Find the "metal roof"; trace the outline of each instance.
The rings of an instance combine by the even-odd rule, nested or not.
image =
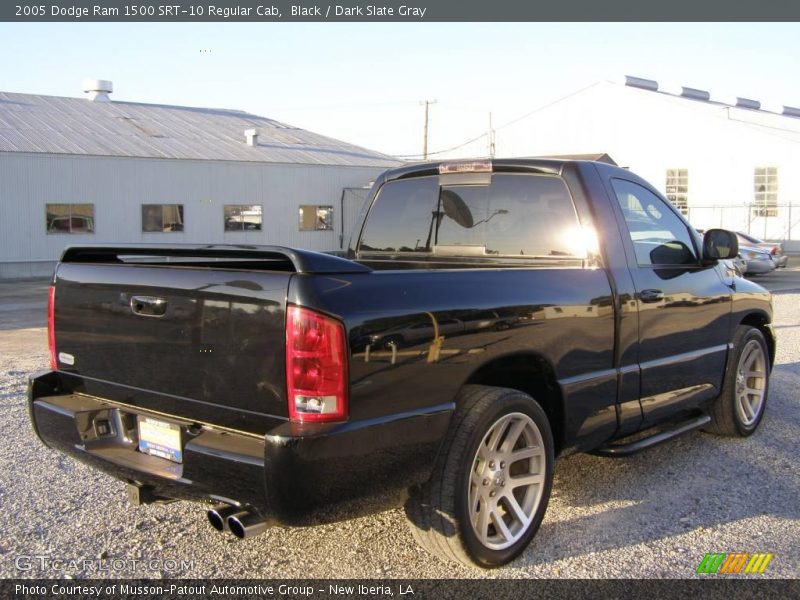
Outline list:
[[[747,109],[756,113],[786,117],[795,119],[800,118],[800,108],[784,105],[781,111],[765,109],[760,101],[742,97],[736,97],[735,102],[724,101],[713,98],[711,93],[705,90],[685,86],[681,86],[681,91],[677,94],[663,89],[657,81],[631,76],[624,76],[624,86],[655,92],[662,95],[693,100],[712,106],[719,106],[730,108]]]
[[[87,99],[0,92],[0,152],[16,152],[158,158],[353,166],[394,166],[400,163],[396,158],[242,111],[123,102],[94,102]],[[254,147],[246,144],[245,129],[258,129],[258,142]]]

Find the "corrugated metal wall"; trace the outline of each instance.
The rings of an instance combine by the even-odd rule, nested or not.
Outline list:
[[[343,188],[360,187],[375,179],[382,169],[369,167],[320,166],[252,163],[24,154],[0,154],[0,278],[46,275],[65,246],[84,243],[235,243],[276,244],[322,250],[338,250],[341,230],[341,201]],[[44,209],[47,203],[94,203],[95,234],[47,234]],[[145,233],[141,232],[141,204],[184,204],[185,232]],[[227,204],[262,204],[263,224],[261,231],[224,232],[223,207]],[[334,228],[329,231],[299,231],[299,207],[302,203],[334,206]]]

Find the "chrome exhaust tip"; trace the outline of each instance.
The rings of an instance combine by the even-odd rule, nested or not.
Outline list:
[[[254,513],[247,511],[241,511],[227,517],[227,528],[236,537],[242,539],[250,538],[262,533],[267,529],[268,525],[265,519]]]
[[[207,518],[212,527],[218,531],[222,532],[229,531],[227,519],[231,515],[241,511],[238,507],[226,504],[222,504],[212,508],[207,511]]]

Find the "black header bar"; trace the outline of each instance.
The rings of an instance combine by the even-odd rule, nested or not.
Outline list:
[[[431,580],[394,579],[350,580],[281,580],[269,579],[235,580],[190,579],[126,580],[98,579],[70,580],[14,579],[0,580],[0,597],[11,600],[22,600],[28,598],[74,600],[89,598],[100,600],[231,600],[235,599],[284,600],[342,600],[372,598],[399,600],[469,600],[473,598],[490,598],[494,600],[550,599],[615,598],[622,600],[657,597],[661,600],[683,600],[693,598],[734,600],[756,598],[797,598],[800,584],[797,580],[742,579],[737,577],[708,576],[702,579],[688,580],[568,580],[507,580],[485,579]]]
[[[15,22],[324,22],[580,22],[628,22],[691,21],[695,22],[800,21],[800,2],[789,0],[762,0],[758,2],[739,2],[732,0],[671,0],[667,2],[631,0],[409,0],[405,2],[352,0],[335,3],[300,0],[219,0],[215,2],[188,0],[6,0],[0,3],[0,21]]]

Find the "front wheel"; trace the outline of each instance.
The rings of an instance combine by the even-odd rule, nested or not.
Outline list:
[[[749,436],[754,432],[762,420],[768,396],[770,367],[769,355],[765,339],[760,330],[751,326],[741,325],[735,331],[733,348],[726,371],[721,393],[712,406],[710,414],[712,420],[708,432],[731,436]]]
[[[406,507],[413,534],[422,547],[434,554],[449,560],[488,568],[503,565],[517,557],[529,544],[539,527],[547,507],[553,478],[554,448],[550,424],[544,411],[530,396],[516,390],[483,386],[465,386],[459,397],[453,423],[429,482],[411,496]]]

